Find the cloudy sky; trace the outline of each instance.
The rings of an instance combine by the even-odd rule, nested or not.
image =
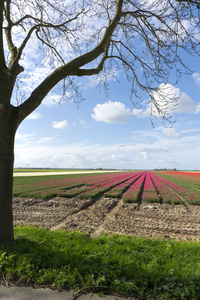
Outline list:
[[[164,127],[159,118],[154,119],[156,127],[153,127],[150,118],[150,106],[143,104],[136,109],[130,100],[130,87],[123,73],[118,73],[119,81],[115,80],[113,76],[108,77],[109,87],[107,96],[103,89],[98,88],[96,83],[89,78],[84,80],[81,89],[84,100],[78,106],[72,101],[59,103],[62,91],[59,86],[53,89],[45,99],[40,107],[25,120],[19,127],[16,135],[15,148],[15,167],[84,168],[144,169],[165,168],[172,168],[193,170],[200,169],[200,57],[181,57],[193,70],[192,74],[183,76],[176,86],[168,85],[167,89],[172,92],[179,98],[177,108],[171,112],[174,123],[172,128]],[[40,57],[37,40],[29,46],[27,53],[22,62],[28,73],[34,67],[34,73],[26,80],[21,81],[27,93],[32,91],[32,88],[38,84],[44,76],[49,74],[51,68],[47,65],[35,67],[35,62]],[[148,95],[142,92],[142,99],[145,103],[149,101]],[[35,61],[31,63],[30,57],[34,57]]]

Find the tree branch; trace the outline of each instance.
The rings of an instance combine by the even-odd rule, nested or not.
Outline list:
[[[4,5],[4,1],[1,1],[0,4],[0,69],[1,71],[4,66],[5,68],[5,59],[4,55],[3,40],[3,19]]]
[[[8,0],[5,9],[5,15],[7,23],[8,24],[6,28],[5,27],[5,31],[7,42],[8,47],[11,54],[11,64],[12,64],[17,54],[17,49],[14,44],[12,40],[12,36],[11,32],[13,24],[10,17],[10,6],[11,2],[12,1]]]
[[[196,0],[175,0],[181,3],[189,3],[197,5],[198,10],[200,7],[200,1]]]
[[[18,115],[18,124],[28,115],[39,106],[44,98],[53,87],[60,81],[66,77],[72,75],[79,73],[81,77],[83,73],[88,74],[92,71],[90,70],[87,71],[79,68],[93,61],[99,57],[104,52],[104,56],[102,60],[96,70],[102,68],[102,65],[106,58],[107,49],[108,49],[111,37],[119,22],[122,14],[122,6],[123,0],[118,0],[116,8],[115,14],[111,23],[106,29],[103,37],[99,44],[92,50],[74,59],[68,63],[60,67],[53,72],[35,89],[27,100],[19,106],[17,107]]]

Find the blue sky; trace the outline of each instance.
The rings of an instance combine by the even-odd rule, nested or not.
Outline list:
[[[45,98],[41,106],[20,125],[17,131],[15,145],[15,167],[64,168],[101,168],[134,169],[173,168],[183,170],[195,170],[200,169],[200,69],[200,58],[183,55],[182,59],[189,65],[194,72],[190,75],[184,75],[175,87],[171,85],[169,87],[176,95],[180,95],[176,111],[172,111],[172,119],[176,121],[172,128],[165,128],[159,118],[155,119],[155,127],[153,128],[150,119],[149,105],[142,105],[140,109],[136,109],[130,101],[130,88],[123,73],[118,73],[119,83],[112,76],[108,78],[109,86],[108,96],[89,78],[83,79],[83,85],[81,89],[85,101],[81,102],[78,107],[73,101],[59,103],[61,90],[59,85],[51,91],[49,95]],[[36,66],[35,62],[41,58],[38,49],[38,43],[36,39],[28,48],[22,63],[28,72],[35,71],[30,78],[22,79],[22,85],[27,94],[51,71],[51,67],[47,64],[42,67]],[[148,94],[142,93],[142,101],[149,101]],[[35,58],[31,63],[31,57]]]
[[[94,85],[85,85],[82,90],[85,100],[78,106],[73,102],[59,104],[52,101],[53,98],[60,99],[50,95],[41,106],[20,125],[16,134],[15,155],[15,167],[84,168],[148,169],[161,168],[194,169],[200,169],[200,71],[199,66],[200,58],[192,58],[196,63],[196,67],[192,76],[183,76],[176,87],[181,93],[177,111],[173,113],[172,118],[176,121],[172,128],[165,128],[158,118],[154,129],[151,124],[148,105],[144,106],[139,110],[135,109],[129,98],[130,94],[126,81],[122,77],[120,83],[111,80],[108,97]],[[149,99],[145,94],[143,100]],[[55,89],[53,94],[57,95]]]

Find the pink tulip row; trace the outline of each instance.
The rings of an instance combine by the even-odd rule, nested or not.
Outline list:
[[[145,202],[155,203],[153,202],[159,203],[160,201],[160,199],[158,195],[154,185],[150,176],[149,172],[147,172],[146,175],[144,186],[142,197],[142,200]]]
[[[89,176],[77,177],[62,179],[48,180],[37,183],[22,185],[15,187],[14,191],[14,195],[25,196],[30,196],[32,193],[34,197],[38,192],[38,196],[43,190],[45,194],[46,189],[47,190],[54,189],[58,188],[59,190],[61,189],[66,190],[85,185],[101,185],[106,182],[113,180],[120,177],[119,173],[113,173],[111,174],[106,174]],[[127,172],[127,173],[123,173],[125,177],[125,174],[129,178],[130,176],[134,176],[132,172]]]
[[[196,204],[200,205],[200,196],[190,191],[185,189],[174,183],[170,182],[170,181],[156,175],[153,176],[156,177],[166,185],[171,188],[175,191],[181,196],[190,204]]]
[[[130,174],[123,174],[119,176],[118,177],[117,175],[115,179],[109,181],[109,180],[105,183],[104,184],[99,186],[99,185],[94,186],[92,190],[84,192],[79,195],[79,198],[83,199],[84,198],[93,198],[101,194],[105,193],[113,187],[114,187],[120,183],[120,182],[122,183],[126,180],[130,179]],[[132,176],[131,179],[133,176],[132,174]]]
[[[145,173],[143,173],[131,186],[128,190],[123,196],[123,200],[124,202],[133,203],[137,202],[142,189],[143,184],[145,179]]]
[[[183,204],[180,198],[176,192],[172,189],[169,187],[163,182],[153,173],[150,174],[152,175],[150,175],[158,191],[161,196],[164,203],[173,204]]]
[[[116,186],[112,188],[112,190],[104,194],[104,197],[110,197],[117,198],[121,197],[124,191],[134,183],[132,182],[135,182],[139,176],[138,174],[134,176],[122,183],[117,185]]]

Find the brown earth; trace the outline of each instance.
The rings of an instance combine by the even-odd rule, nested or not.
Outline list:
[[[80,200],[76,197],[70,199],[58,197],[44,200],[40,199],[25,198],[13,197],[14,224],[30,225],[34,225],[51,229],[51,230],[62,229],[69,231],[79,231],[87,233],[93,237],[97,237],[103,232],[109,234],[115,233],[120,234],[126,234],[145,237],[167,238],[171,238],[179,240],[200,240],[200,206],[177,205],[173,206],[166,204],[150,204],[144,203],[140,205],[132,203],[123,203],[122,199],[104,198],[104,197],[93,200]]]

